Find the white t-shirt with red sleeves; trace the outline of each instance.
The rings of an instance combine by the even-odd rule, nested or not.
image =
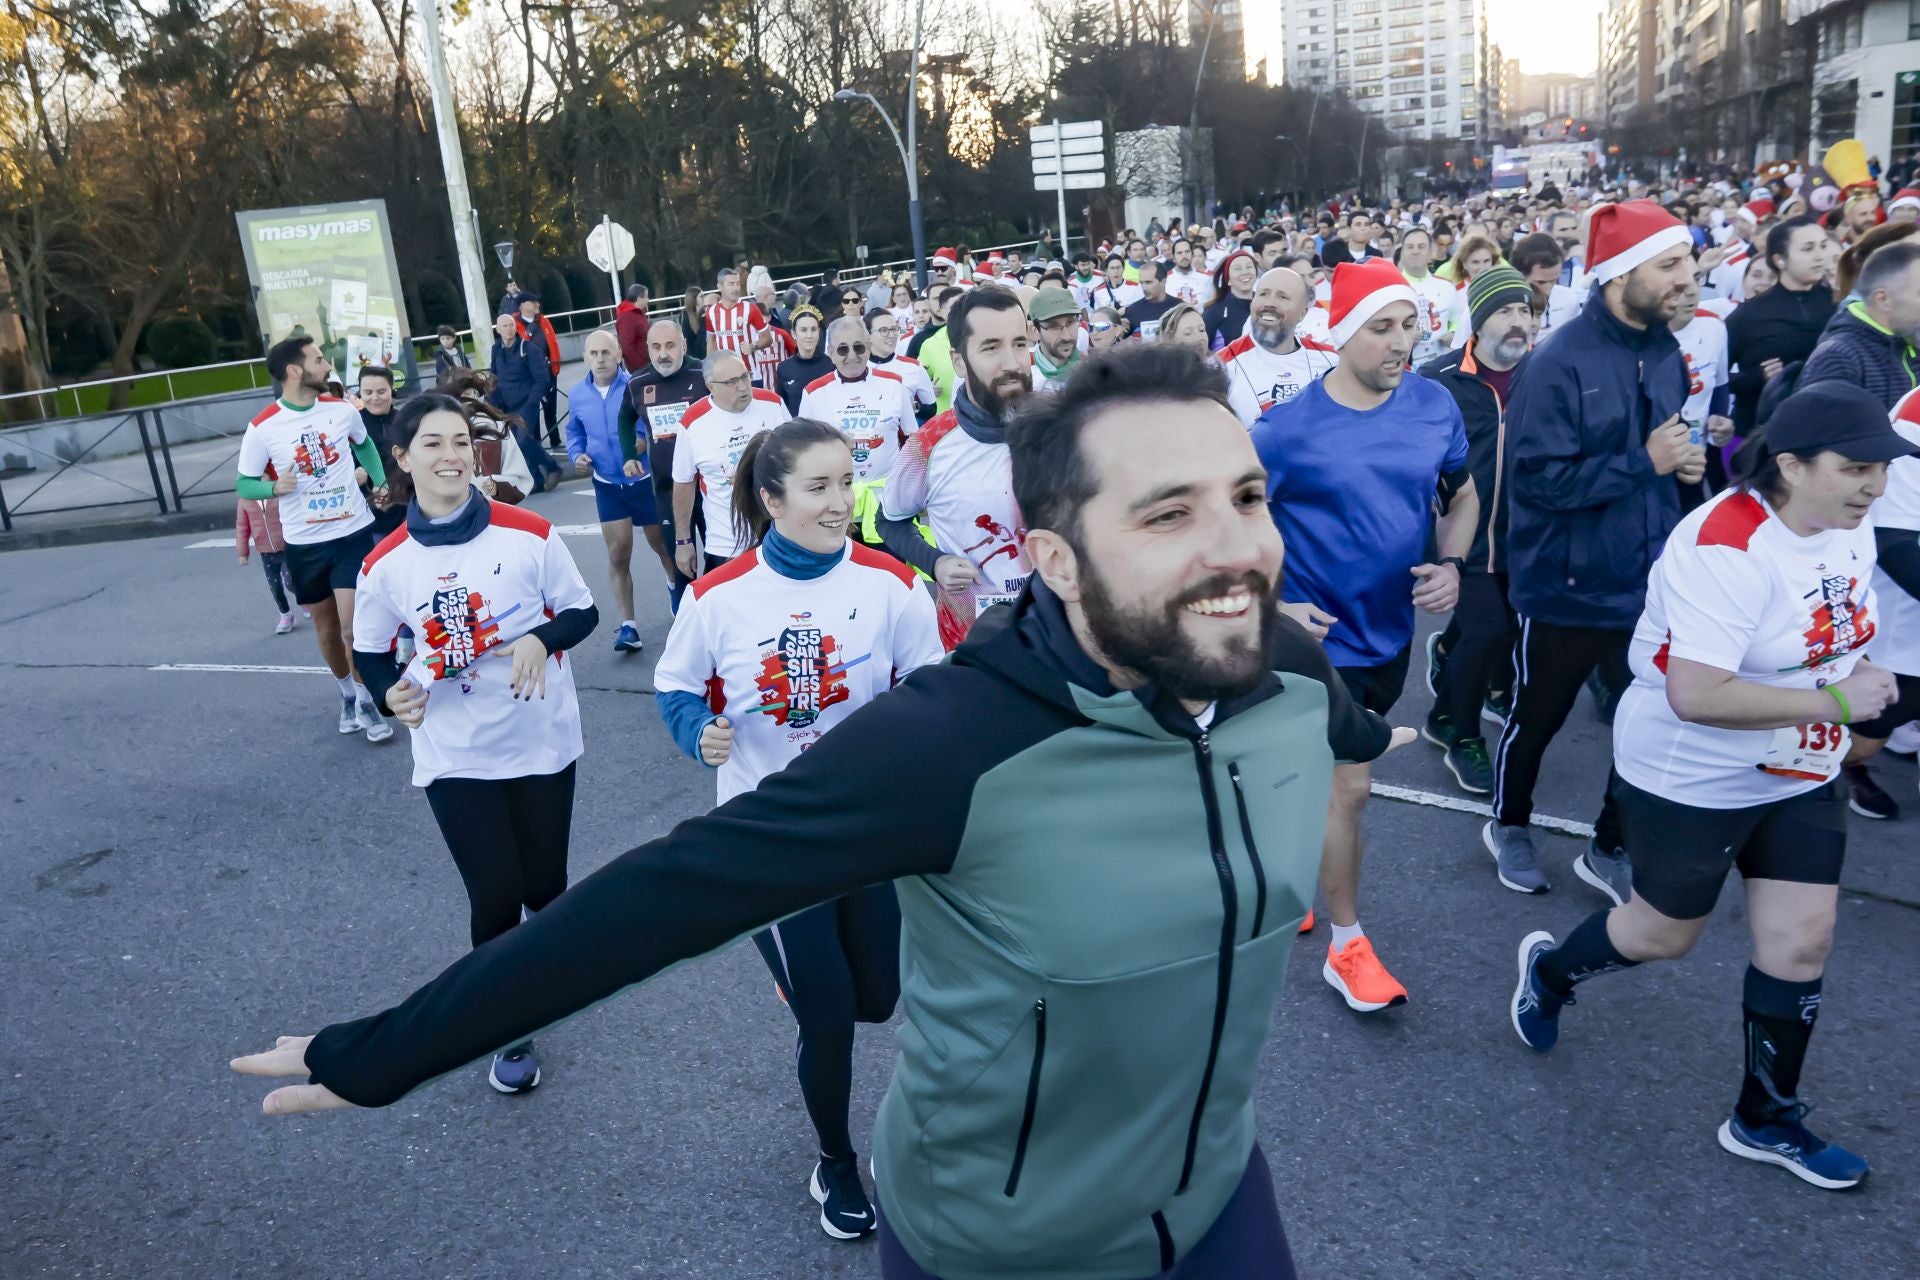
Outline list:
[[[847,437],[852,451],[855,480],[862,482],[885,479],[892,470],[900,445],[915,425],[911,394],[899,374],[872,367],[862,378],[847,381],[835,370],[810,382],[801,396],[796,416],[826,422],[839,428]]]
[[[1338,364],[1338,353],[1320,341],[1300,335],[1296,329],[1297,344],[1291,353],[1277,354],[1262,347],[1250,336],[1243,336],[1221,349],[1215,357],[1227,376],[1230,405],[1243,424],[1250,427],[1271,405],[1291,400],[1313,382],[1323,377]]]
[[[1744,282],[1745,274],[1754,257],[1753,246],[1742,239],[1727,259],[1709,273],[1703,287],[1703,293],[1707,298],[1723,300],[1737,304],[1745,299]]]
[[[751,438],[791,419],[783,403],[775,393],[755,388],[745,409],[736,413],[722,409],[708,396],[696,402],[682,417],[672,464],[672,479],[676,484],[697,483],[705,522],[705,554],[720,558],[732,557],[740,545],[731,510],[734,477],[742,454]]]
[[[340,398],[322,395],[307,409],[292,408],[279,399],[252,419],[243,433],[237,460],[238,473],[244,476],[294,477],[297,488],[276,498],[285,540],[290,545],[311,545],[339,539],[371,524],[373,516],[355,478],[356,463],[351,446],[368,438],[358,410]]]
[[[1757,684],[1781,689],[1815,689],[1846,678],[1880,630],[1879,599],[1873,588],[1875,545],[1871,525],[1801,537],[1788,528],[1759,495],[1735,488],[1717,496],[1680,521],[1650,575],[1645,609],[1634,632],[1628,655],[1635,679],[1618,704],[1613,735],[1615,769],[1630,784],[1678,803],[1706,809],[1734,809],[1774,802],[1817,788],[1838,773],[1851,735],[1842,724],[1826,722],[1775,730],[1733,730],[1684,722],[1673,712],[1665,689],[1668,663],[1676,657],[1710,666]]]
[[[693,583],[676,616],[653,677],[657,692],[687,691],[704,697],[715,713],[725,715],[734,734],[731,755],[718,769],[718,803],[750,790],[808,748],[826,732],[920,666],[942,660],[932,601],[906,566],[887,555],[850,541],[841,562],[816,579],[786,578],[765,564],[757,547]]]
[[[1212,292],[1211,281],[1207,274],[1190,269],[1183,271],[1177,268],[1167,273],[1165,281],[1167,295],[1195,308],[1204,308]]]
[[[1920,676],[1920,601],[1889,579],[1877,584],[1877,598],[1880,604],[1880,636],[1876,641],[1873,655],[1875,662],[1900,675]],[[1908,457],[1895,460],[1888,467],[1886,490],[1870,510],[1869,517],[1877,529],[1902,531],[1908,538],[1920,537],[1920,458]],[[1892,414],[1894,429],[1912,444],[1920,445],[1920,389],[1908,392],[1896,405]]]
[[[917,359],[896,353],[894,357],[883,360],[876,357],[870,358],[870,365],[879,370],[895,374],[902,380],[917,403],[929,406],[937,404],[938,392],[925,368]]]
[[[1680,412],[1681,419],[1690,426],[1703,427],[1707,422],[1709,406],[1715,389],[1728,383],[1730,376],[1727,327],[1723,321],[1708,310],[1696,310],[1693,320],[1673,332],[1683,355],[1689,381],[1688,396]]]
[[[716,302],[708,306],[703,313],[703,322],[709,353],[719,350],[732,351],[748,359],[758,334],[768,327],[768,322],[755,303],[744,299],[730,305]]]
[[[418,646],[403,675],[429,691],[424,720],[411,734],[414,786],[424,786],[442,777],[497,779],[552,774],[579,758],[583,749],[580,716],[570,662],[563,652],[548,656],[545,698],[516,699],[511,690],[512,644],[559,612],[592,605],[592,597],[564,543],[545,519],[527,509],[489,502],[489,525],[463,545],[427,546],[413,540],[405,526],[393,531],[363,562],[357,584],[353,647],[374,652],[390,649],[401,625],[411,628]],[[476,492],[470,501],[488,502]]]
[[[950,648],[962,639],[982,609],[1016,600],[1033,568],[1024,553],[1025,526],[1013,494],[1011,459],[1008,445],[980,442],[960,426],[957,413],[950,409],[922,426],[903,449],[882,496],[882,510],[892,520],[923,518],[942,554],[963,556],[977,569],[978,582],[955,591],[937,588],[942,639]]]

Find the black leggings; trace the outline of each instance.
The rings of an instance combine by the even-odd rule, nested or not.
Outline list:
[[[884,1023],[890,1018],[899,995],[900,916],[893,886],[888,883],[869,887],[806,910],[753,936],[798,1025],[797,1072],[806,1108],[818,1134],[822,1156],[841,1160],[854,1154],[848,1126],[855,1022]]]
[[[1506,598],[1506,575],[1478,571],[1462,576],[1458,603],[1442,643],[1445,655],[1439,701],[1442,709],[1450,712],[1456,733],[1463,739],[1483,736],[1480,726],[1482,707],[1492,681],[1504,687],[1510,682],[1510,657],[1514,636],[1514,618]]]
[[[293,587],[284,552],[260,552],[262,567],[275,603],[282,615],[290,613],[289,595]]]
[[[557,773],[500,780],[449,777],[436,780],[425,787],[427,798],[470,897],[470,939],[475,948],[516,926],[523,908],[536,912],[557,898],[567,887],[567,867],[576,767],[571,763]]]
[[[1618,694],[1632,682],[1627,658],[1631,631],[1559,626],[1523,618],[1513,651],[1515,677],[1513,709],[1493,754],[1496,782],[1493,807],[1500,825],[1527,826],[1532,815],[1533,794],[1546,748],[1563,725],[1591,673],[1597,669],[1608,689]],[[1598,841],[1606,852],[1623,846],[1610,789],[1603,792],[1602,809],[1596,824]]]

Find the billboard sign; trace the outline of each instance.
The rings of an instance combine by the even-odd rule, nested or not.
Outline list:
[[[298,332],[313,336],[346,384],[352,385],[361,366],[380,365],[403,371],[410,381],[414,366],[405,308],[384,200],[373,200],[236,213],[264,348]]]

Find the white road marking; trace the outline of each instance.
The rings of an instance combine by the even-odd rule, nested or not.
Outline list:
[[[188,664],[161,664],[148,667],[149,671],[232,673],[315,674],[332,674],[325,666],[309,666],[262,664]]]
[[[185,545],[183,549],[198,549],[233,548],[235,544],[231,537],[222,537],[203,540]]]
[[[586,536],[591,535],[597,537],[601,535],[601,528],[599,524],[558,525],[554,526],[555,530],[564,536]]]
[[[1487,817],[1494,816],[1490,805],[1447,795],[1375,781],[1371,785],[1372,794],[1388,799]],[[1594,825],[1556,817],[1536,814],[1531,818],[1531,825],[1563,834],[1586,838],[1595,835]]]

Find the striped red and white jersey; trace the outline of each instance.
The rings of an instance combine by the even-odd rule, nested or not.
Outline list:
[[[777,326],[771,326],[773,341],[765,347],[752,352],[748,361],[750,374],[756,386],[768,390],[774,390],[776,371],[780,363],[797,353],[797,345],[789,332]]]
[[[755,303],[749,300],[742,300],[730,306],[717,302],[704,309],[703,318],[709,353],[722,350],[734,352],[751,361],[751,351],[760,331],[768,328],[768,322]]]

